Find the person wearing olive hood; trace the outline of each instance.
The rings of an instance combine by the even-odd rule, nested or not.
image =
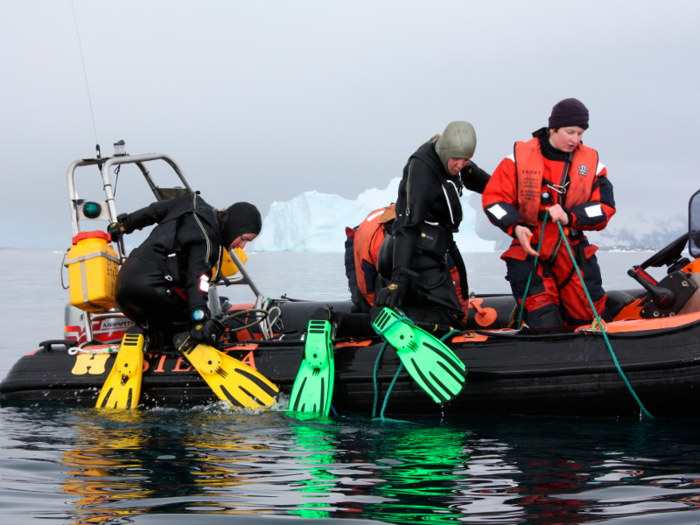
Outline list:
[[[465,266],[453,238],[462,220],[461,196],[463,188],[482,194],[490,175],[471,161],[476,147],[476,135],[473,127],[469,122],[458,121],[449,123],[442,135],[437,135],[422,145],[410,157],[404,169],[396,203],[396,219],[391,236],[386,237],[379,254],[379,272],[392,281],[379,291],[375,300],[375,306],[400,307],[414,322],[431,323],[461,328],[464,315],[446,261],[448,252],[459,269],[463,298],[469,296]]]
[[[147,327],[160,345],[170,346],[175,334],[188,330],[197,342],[213,343],[224,328],[212,317],[207,305],[209,285],[221,263],[222,251],[244,246],[258,236],[262,226],[261,214],[255,206],[246,202],[239,202],[222,211],[216,211],[195,192],[169,200],[159,201],[130,214],[119,215],[118,222],[111,224],[108,231],[114,242],[124,233],[157,224],[147,239],[132,252],[121,268],[116,282],[116,300],[121,311],[137,324]]]

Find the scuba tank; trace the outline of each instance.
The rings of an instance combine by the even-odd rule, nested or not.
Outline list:
[[[217,277],[231,277],[239,272],[239,268],[234,262],[227,249],[223,249],[221,264],[218,272]],[[233,248],[242,265],[247,262],[247,256],[242,248]]]
[[[73,245],[68,252],[65,264],[69,271],[70,304],[86,312],[97,312],[116,307],[115,292],[116,281],[119,268],[119,261],[115,252],[108,243],[112,239],[109,234],[99,231],[82,232],[73,237],[72,241]]]

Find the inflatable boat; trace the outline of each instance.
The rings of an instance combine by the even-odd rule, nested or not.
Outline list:
[[[697,417],[693,407],[700,403],[700,192],[689,199],[689,232],[628,272],[635,282],[634,289],[609,291],[608,307],[615,320],[552,333],[516,329],[518,310],[511,295],[473,297],[469,302],[466,331],[438,334],[467,367],[467,383],[459,395],[447,404],[436,404],[406,373],[395,350],[379,336],[333,338],[335,369],[332,409],[337,414],[350,413],[384,417],[415,415],[496,415],[500,414],[639,417],[640,412],[657,417]],[[83,272],[82,285],[71,277],[71,287],[82,287],[66,308],[66,325],[63,337],[39,343],[15,364],[0,385],[2,403],[57,403],[93,407],[113,365],[123,334],[133,324],[110,304],[98,305],[88,299]],[[210,310],[226,320],[227,338],[220,345],[221,350],[261,373],[280,388],[277,409],[284,410],[304,353],[304,334],[309,320],[318,307],[330,307],[336,312],[352,315],[350,301],[320,302],[264,297],[245,268],[244,253],[231,252],[235,274],[221,279],[210,294]],[[129,155],[122,153],[110,157],[77,160],[67,170],[74,238],[81,236],[81,222],[116,219],[117,214],[109,170],[129,164],[138,168],[158,200],[194,191],[175,161],[163,154]],[[219,401],[195,370],[173,348],[147,349],[144,357],[140,407],[190,407]],[[106,198],[105,202],[86,202],[79,199],[74,186],[74,170],[83,166],[97,166]],[[160,188],[151,180],[147,162],[166,161],[182,182],[182,187]],[[220,298],[216,288],[226,285],[246,285],[255,293],[255,303],[233,306]],[[648,267],[666,267],[667,275],[658,282],[645,271]],[[126,256],[121,245],[111,257],[117,266]]]

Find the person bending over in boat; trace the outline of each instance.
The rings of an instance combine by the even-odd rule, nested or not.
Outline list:
[[[99,394],[96,406],[106,408],[135,408],[140,396],[143,355],[148,346],[163,347],[173,346],[199,373],[219,399],[237,407],[262,408],[271,406],[275,401],[278,388],[254,369],[213,347],[224,328],[220,321],[212,317],[207,306],[210,279],[221,264],[223,250],[243,247],[260,233],[262,223],[259,211],[251,203],[239,202],[222,211],[216,211],[195,193],[168,200],[159,201],[133,213],[121,215],[107,228],[114,242],[123,234],[151,225],[157,224],[144,243],[134,250],[121,267],[116,284],[116,301],[121,311],[137,324],[125,334],[113,367]]]
[[[383,243],[393,243],[389,285],[380,289],[375,298],[376,306],[398,307],[414,322],[460,327],[464,316],[447,263],[446,254],[450,254],[461,275],[461,291],[464,301],[469,297],[464,262],[453,239],[462,219],[461,195],[463,187],[482,194],[489,178],[488,174],[471,161],[476,147],[476,135],[473,127],[469,122],[458,121],[449,123],[442,135],[437,135],[422,145],[410,157],[404,169],[396,204],[396,218],[392,233]]]
[[[547,126],[535,131],[529,142],[515,142],[513,155],[506,157],[495,170],[483,194],[483,207],[490,221],[514,238],[511,246],[501,257],[507,264],[507,276],[516,300],[520,305],[529,283],[522,321],[531,329],[554,329],[590,323],[594,316],[581,283],[563,241],[557,221],[562,225],[598,314],[605,320],[611,320],[606,308],[607,296],[603,288],[600,270],[595,254],[597,247],[588,243],[584,230],[602,230],[616,211],[612,185],[607,178],[607,169],[599,160],[597,151],[582,144],[582,135],[589,126],[589,111],[578,99],[570,98],[559,102],[553,107]],[[537,267],[532,265],[536,257]]]
[[[290,396],[290,410],[294,412],[315,412],[326,416],[330,409],[333,381],[333,348],[331,337],[334,328],[338,335],[348,320],[366,317],[372,328],[393,346],[403,365],[414,380],[436,403],[443,404],[454,398],[463,389],[466,373],[465,366],[448,346],[418,326],[441,325],[448,327],[462,327],[463,312],[446,261],[448,251],[458,264],[464,265],[452,237],[463,217],[459,198],[466,179],[469,189],[482,192],[489,176],[470,161],[476,147],[476,136],[472,125],[466,122],[451,122],[444,132],[424,144],[410,157],[400,184],[392,235],[387,235],[378,251],[388,253],[391,282],[379,291],[369,313],[335,314],[327,309],[318,309],[309,323],[305,344],[305,353]],[[376,230],[389,215],[377,210]],[[373,232],[367,230],[367,249],[376,251],[376,245],[371,248]],[[465,270],[462,291],[465,300],[468,296]],[[354,258],[354,252],[345,256]]]
[[[260,212],[254,205],[246,202],[239,202],[222,211],[216,211],[197,194],[193,193],[170,200],[159,201],[130,214],[120,215],[118,222],[110,226],[109,231],[113,238],[154,224],[158,224],[145,241],[131,253],[119,272],[116,285],[116,300],[121,311],[130,319],[142,326],[146,325],[160,344],[170,346],[176,333],[189,330],[193,340],[213,344],[223,330],[221,323],[211,317],[207,304],[210,279],[214,268],[219,266],[223,251],[244,246],[259,234],[262,224]]]
[[[386,235],[391,235],[396,216],[395,209],[395,203],[391,205],[372,211],[357,227],[346,227],[345,258],[346,275],[353,305],[353,312],[368,313],[374,304],[375,292],[381,279],[378,266],[380,266],[387,279],[391,276],[391,263],[389,250],[385,249],[380,259],[380,250]],[[466,316],[468,308],[468,290],[464,297],[461,291],[461,282],[466,280],[466,275],[460,275],[459,269],[448,252],[446,258],[447,266],[450,272],[461,307]],[[489,175],[487,173],[482,184],[473,191],[481,192]]]

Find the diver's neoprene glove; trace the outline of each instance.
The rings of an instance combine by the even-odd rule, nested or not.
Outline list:
[[[194,340],[203,343],[210,345],[214,345],[218,341],[219,337],[225,330],[225,328],[221,322],[217,319],[209,317],[208,313],[203,310],[195,310],[192,315],[194,321],[194,325],[190,331],[190,334]]]
[[[130,233],[133,231],[133,228],[128,227],[127,222],[128,214],[121,214],[117,216],[117,221],[112,223],[108,226],[107,233],[109,233],[113,242],[118,242],[122,235]]]
[[[380,290],[375,299],[375,306],[386,306],[392,308],[402,306],[404,297],[410,286],[411,280],[419,276],[418,274],[406,268],[398,268],[392,271],[392,279],[390,285]]]

